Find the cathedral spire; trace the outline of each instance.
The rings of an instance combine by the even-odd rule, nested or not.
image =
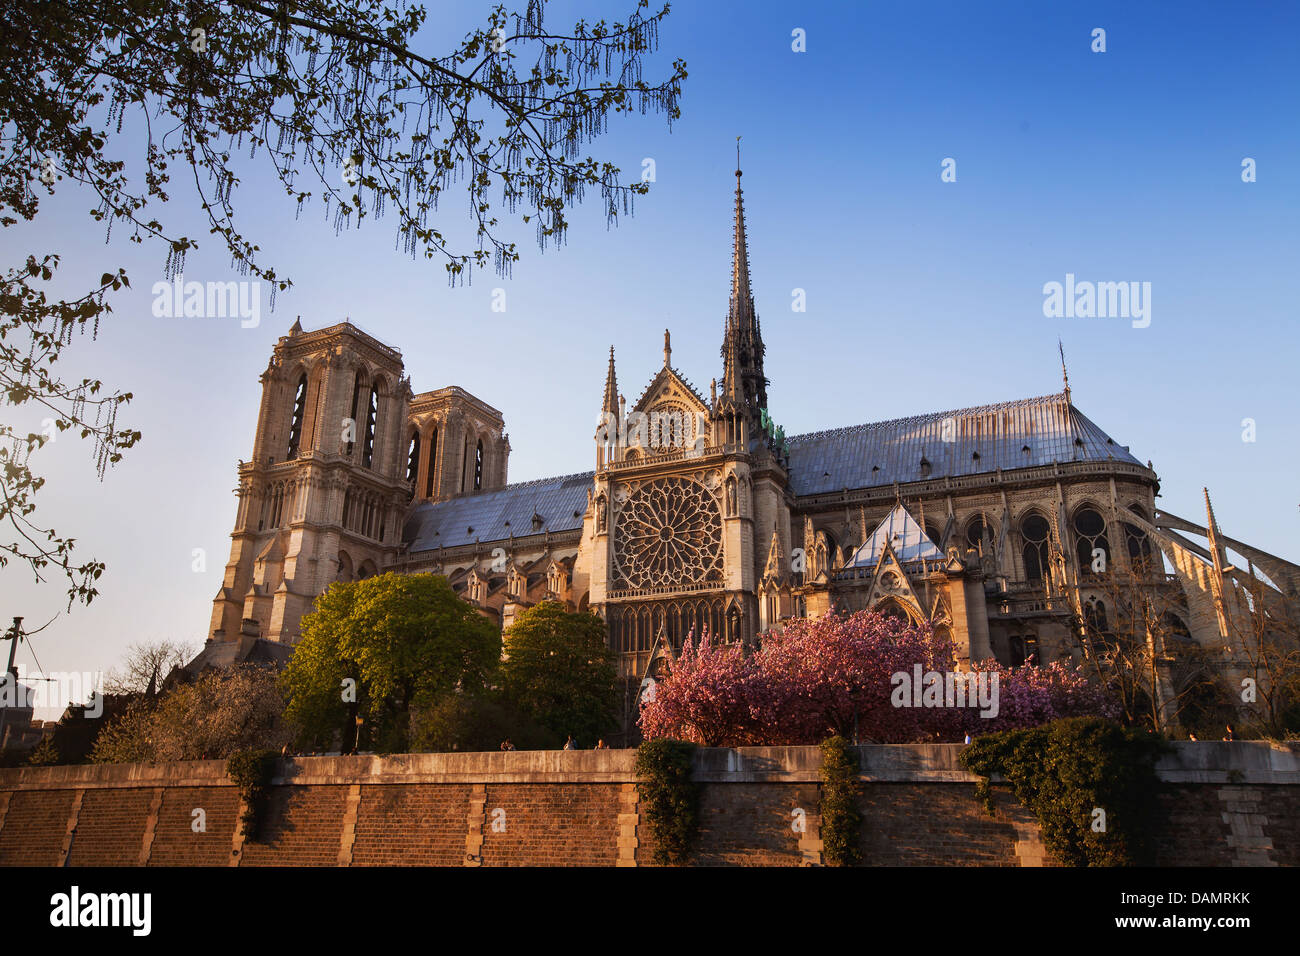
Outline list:
[[[737,155],[735,205],[733,227],[732,281],[728,313],[721,352],[724,362],[722,393],[725,401],[737,409],[743,409],[754,424],[760,421],[761,411],[767,407],[766,380],[763,373],[764,347],[753,301],[750,278],[738,144]]]
[[[733,231],[733,254],[731,296],[728,318],[728,329],[755,327],[754,308],[750,285],[750,276],[741,182],[742,171],[739,167],[739,145],[737,151],[736,187]]]
[[[616,379],[614,349],[611,344],[607,375],[602,404],[602,411],[610,414],[617,418],[619,410],[618,401],[618,392]]]
[[[1058,349],[1060,354],[1064,388],[1064,394],[1067,405],[1071,404],[1071,391],[1068,378],[1068,372],[1061,339],[1058,335]]]

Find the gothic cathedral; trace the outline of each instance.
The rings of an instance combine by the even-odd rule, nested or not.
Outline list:
[[[1231,672],[1233,621],[1258,570],[1279,599],[1296,599],[1300,567],[1222,535],[1206,494],[1203,526],[1157,507],[1158,475],[1074,407],[1067,379],[1061,393],[787,437],[771,418],[761,327],[750,285],[743,197],[737,170],[730,297],[721,347],[721,374],[704,395],[675,368],[666,332],[662,367],[633,405],[619,392],[612,347],[595,436],[594,471],[507,485],[509,445],[501,412],[456,386],[413,395],[400,354],[347,322],[307,333],[297,322],[277,344],[266,371],[252,459],[239,465],[238,508],[222,587],[214,602],[208,649],[244,659],[255,645],[286,655],[313,600],[333,582],[389,572],[436,572],[504,629],[521,609],[547,599],[601,615],[624,676],[633,686],[692,632],[749,645],[790,619],[871,607],[931,624],[954,640],[961,661],[995,658],[1006,664],[1076,659],[1083,653],[1079,621],[1105,621],[1114,578],[1156,557],[1169,600],[1167,635],[1211,650]],[[1181,678],[1171,665],[1161,680],[1173,695]],[[1245,558],[1247,570],[1229,563],[1228,548]]]

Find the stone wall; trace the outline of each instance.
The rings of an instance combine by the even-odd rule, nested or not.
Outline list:
[[[292,758],[279,761],[260,840],[244,839],[239,796],[220,760],[159,765],[103,765],[0,770],[0,865],[231,865],[352,866],[385,865],[513,866],[548,865],[629,866],[652,864],[653,851],[639,803],[631,750]],[[1042,845],[1036,821],[1004,789],[996,790],[996,816],[989,816],[974,796],[976,779],[957,764],[960,745],[861,746],[864,861],[870,865],[1053,866]],[[1158,765],[1165,816],[1155,840],[1161,865],[1300,865],[1300,750],[1257,742],[1183,742]],[[822,862],[818,812],[820,752],[814,747],[700,750],[693,775],[702,786],[701,829],[694,859],[699,865],[814,865]]]

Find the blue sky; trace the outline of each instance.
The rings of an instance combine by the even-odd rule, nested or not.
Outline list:
[[[396,220],[387,217],[337,237],[317,205],[297,219],[262,164],[248,165],[235,201],[243,230],[297,286],[250,330],[234,319],[170,319],[151,316],[149,287],[162,275],[163,251],[105,239],[86,195],[58,191],[35,224],[0,231],[6,263],[37,250],[61,251],[67,292],[121,265],[133,279],[96,340],[76,343],[64,374],[92,374],[137,396],[122,419],[145,432],[143,442],[98,483],[86,448],[67,436],[40,453],[40,515],[108,564],[97,601],[64,614],[33,642],[46,670],[110,668],[130,641],[203,638],[229,549],[236,461],[250,455],[263,371],[275,341],[299,315],[308,330],[349,319],[402,351],[416,391],[458,384],[503,411],[512,445],[511,481],[588,470],[609,345],[616,346],[621,390],[634,401],[660,365],[663,328],[673,330],[674,361],[703,391],[720,371],[718,353],[728,294],[735,136],[740,134],[754,292],[768,348],[770,409],[788,434],[1059,391],[1058,334],[1064,342],[1076,406],[1160,473],[1164,509],[1198,520],[1206,485],[1225,533],[1299,561],[1296,260],[1300,259],[1300,8],[1293,4],[788,4],[753,2],[678,3],[665,24],[652,78],[675,56],[689,62],[680,120],[671,131],[657,115],[620,117],[590,151],[634,176],[653,158],[657,179],[630,219],[607,231],[598,202],[574,212],[567,245],[539,253],[526,226],[513,232],[524,255],[509,281],[481,272],[470,285],[449,288],[441,265],[411,260],[395,247]],[[1125,319],[1046,319],[1041,287],[1070,273],[1082,280],[1151,282],[1151,326],[1138,329]],[[36,588],[23,567],[0,571],[0,613],[38,625],[64,609],[58,582]],[[489,4],[461,3],[425,31],[431,53],[485,18]],[[187,264],[187,280],[234,280],[227,256],[206,239]],[[164,217],[175,233],[207,236],[180,181]],[[620,4],[553,3],[548,24],[623,13]],[[445,202],[442,220],[462,228],[464,204]],[[1241,182],[1242,158],[1256,160],[1257,182]],[[957,182],[941,182],[941,161],[956,160]],[[807,312],[791,311],[792,289],[805,289]],[[1091,52],[1095,27],[1106,29],[1106,53]],[[792,30],[806,30],[806,52],[792,52]],[[506,312],[490,310],[495,288],[506,289]],[[1242,442],[1244,418],[1256,421],[1256,442]],[[192,571],[194,548],[206,551],[206,572]]]

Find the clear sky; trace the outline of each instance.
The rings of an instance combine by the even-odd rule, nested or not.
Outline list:
[[[134,291],[114,299],[97,341],[77,341],[64,374],[92,374],[137,396],[120,420],[144,431],[143,442],[99,483],[86,446],[65,435],[35,459],[48,479],[37,514],[108,565],[97,601],[62,616],[32,642],[45,670],[108,669],[132,640],[203,639],[229,550],[237,459],[250,457],[263,371],[275,341],[299,315],[308,330],[349,319],[402,352],[416,392],[456,383],[503,411],[511,441],[512,482],[589,469],[609,346],[616,346],[620,389],[634,401],[662,363],[662,330],[672,328],[675,364],[703,391],[720,371],[719,348],[727,304],[736,135],[740,135],[754,292],[766,342],[770,409],[789,434],[1059,391],[1058,335],[1064,341],[1075,405],[1161,475],[1161,507],[1199,522],[1208,485],[1224,533],[1300,561],[1296,276],[1300,273],[1300,6],[1292,3],[988,3],[797,4],[709,1],[674,4],[650,77],[677,56],[689,62],[680,120],[670,132],[661,116],[622,117],[591,149],[635,178],[652,158],[656,181],[631,218],[607,231],[598,201],[574,213],[568,245],[539,253],[526,226],[516,232],[523,256],[509,281],[481,272],[470,285],[449,288],[441,265],[413,261],[397,250],[392,217],[337,236],[317,205],[298,218],[263,164],[247,165],[235,202],[243,230],[296,285],[253,329],[234,319],[153,318],[150,287],[162,277],[163,250],[131,245],[88,219],[89,196],[59,191],[34,225],[0,231],[5,263],[39,250],[63,253],[64,291],[79,294],[104,271],[127,267]],[[1151,282],[1151,321],[1044,317],[1043,286],[1070,273],[1080,280]],[[179,178],[164,221],[202,242],[186,266],[186,280],[237,280]],[[61,582],[35,587],[25,567],[0,570],[0,619],[21,613],[33,628],[64,610]],[[476,2],[436,12],[426,33],[429,52],[442,52],[490,7]],[[553,3],[548,24],[623,15],[623,4]],[[467,223],[464,204],[446,202],[442,222]],[[1241,181],[1245,157],[1256,160],[1257,182]],[[956,160],[956,182],[940,181],[945,158]],[[495,288],[506,289],[506,312],[490,310]],[[1091,52],[1096,27],[1106,30],[1106,52]],[[793,289],[805,290],[806,312],[791,310]],[[793,52],[793,30],[806,30],[806,52]],[[206,551],[206,571],[193,571],[193,549]],[[1255,442],[1242,441],[1245,418],[1255,420]]]

